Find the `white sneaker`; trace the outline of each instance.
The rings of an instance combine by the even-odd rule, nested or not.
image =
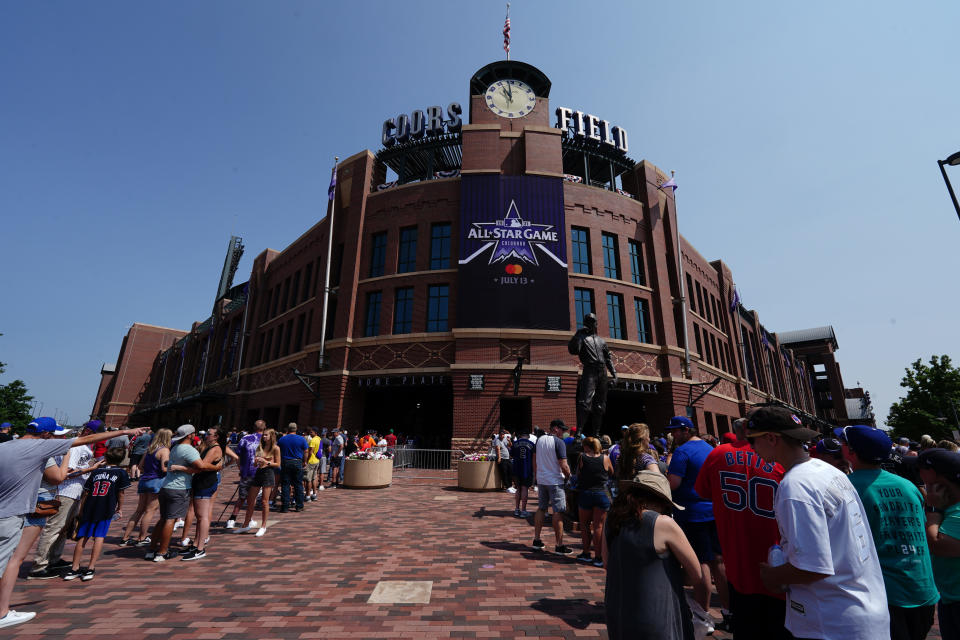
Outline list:
[[[318,491],[324,491],[325,489],[325,488],[322,484],[318,486]]]
[[[36,616],[36,612],[18,612],[11,609],[4,617],[0,618],[0,628],[9,627],[24,623],[32,619]]]
[[[227,522],[225,526],[226,529],[233,529],[235,526],[235,520],[231,518]]]
[[[255,520],[251,520],[249,524],[249,528],[256,528],[258,524],[259,523]]]
[[[182,519],[177,519],[174,526],[174,530],[181,529],[184,525],[184,520]]]
[[[506,489],[507,492],[513,494],[517,493],[517,489],[513,487],[510,487]]]
[[[257,537],[263,537],[265,534],[267,530],[265,527],[260,527],[262,528],[259,528],[255,535]]]

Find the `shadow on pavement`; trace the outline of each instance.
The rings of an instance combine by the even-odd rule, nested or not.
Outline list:
[[[585,599],[557,599],[543,598],[531,603],[531,607],[542,612],[558,618],[571,627],[578,629],[585,629],[591,624],[605,624],[605,610],[602,602],[591,603]]]

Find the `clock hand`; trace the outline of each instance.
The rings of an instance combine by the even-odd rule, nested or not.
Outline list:
[[[508,103],[512,103],[512,98],[509,93],[508,93],[506,88],[502,87],[501,90],[502,96],[503,94]]]
[[[508,100],[512,103],[512,86],[509,84],[507,85],[509,94]]]

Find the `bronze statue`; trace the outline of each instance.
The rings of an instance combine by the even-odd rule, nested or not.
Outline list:
[[[568,350],[573,355],[578,355],[583,366],[583,372],[577,387],[577,411],[576,415],[578,432],[590,436],[598,436],[606,406],[606,399],[608,383],[606,372],[609,371],[613,383],[617,383],[617,375],[606,343],[597,333],[597,318],[592,312],[584,318],[584,328],[577,331],[568,343]]]

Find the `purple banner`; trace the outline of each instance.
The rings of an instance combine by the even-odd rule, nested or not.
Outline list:
[[[561,178],[529,176],[466,175],[461,178],[461,204],[456,325],[460,327],[495,327],[570,330],[570,309],[562,184]]]

